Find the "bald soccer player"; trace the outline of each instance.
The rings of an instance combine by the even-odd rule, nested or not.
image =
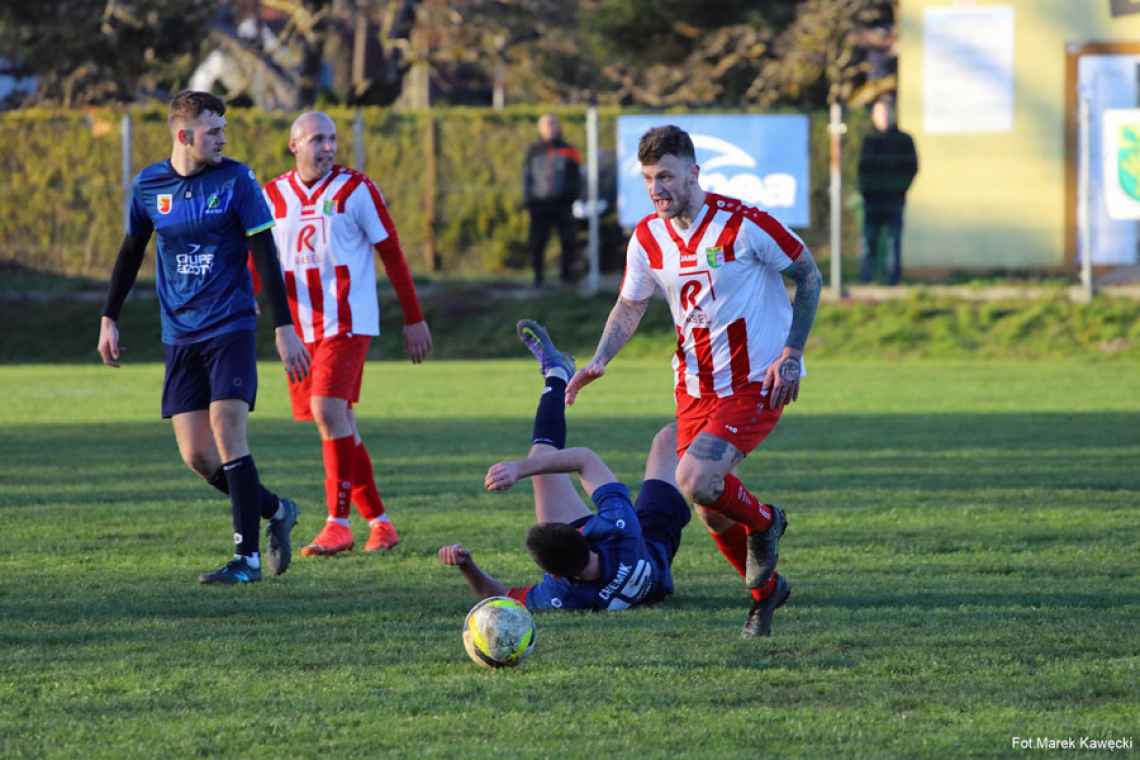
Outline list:
[[[304,556],[330,556],[353,549],[355,543],[349,520],[349,503],[353,503],[371,527],[365,552],[390,550],[400,539],[386,511],[375,481],[372,460],[358,429],[352,406],[359,400],[366,353],[373,338],[379,334],[379,312],[374,253],[378,253],[402,307],[405,347],[413,363],[421,363],[432,349],[432,340],[385,198],[367,175],[334,163],[338,139],[335,123],[323,112],[306,112],[293,122],[288,146],[295,159],[295,168],[265,184],[264,194],[276,223],[273,228],[294,326],[312,357],[311,374],[301,379],[290,378],[288,385],[294,419],[315,422],[321,440],[328,517],[322,531],[301,551]]]

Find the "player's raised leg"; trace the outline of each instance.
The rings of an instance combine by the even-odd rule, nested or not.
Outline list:
[[[647,456],[643,481],[654,480],[659,480],[676,487],[676,471],[679,461],[676,451],[676,424],[672,423],[659,430],[651,443],[650,450]]]
[[[530,320],[522,320],[516,326],[518,337],[537,360],[544,378],[544,385],[535,414],[530,455],[565,448],[567,432],[565,413],[565,385],[575,370],[573,358],[559,351],[542,325]],[[537,523],[569,523],[592,514],[579,495],[568,474],[545,474],[532,477]]]

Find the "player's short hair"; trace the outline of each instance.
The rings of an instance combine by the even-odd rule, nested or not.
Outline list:
[[[192,121],[196,119],[203,113],[209,111],[221,116],[225,114],[226,107],[223,101],[211,93],[199,91],[186,90],[177,94],[169,104],[168,123],[172,127],[177,122]]]
[[[577,529],[567,523],[541,523],[531,527],[527,533],[526,546],[529,553],[539,567],[552,574],[564,577],[575,577],[585,569],[589,561],[590,550],[588,542]]]
[[[691,138],[688,133],[674,125],[652,128],[642,135],[639,142],[638,153],[639,162],[644,165],[657,163],[666,155],[672,155],[695,162],[695,149]]]

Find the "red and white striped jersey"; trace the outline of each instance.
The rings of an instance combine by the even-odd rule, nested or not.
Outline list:
[[[311,187],[306,187],[294,168],[264,185],[265,198],[276,220],[273,233],[278,250],[294,325],[305,343],[343,334],[379,335],[379,314],[373,246],[396,234],[381,193],[366,175],[336,164],[331,171]]]
[[[708,193],[705,204],[686,231],[678,230],[674,224],[653,214],[640,221],[630,239],[621,296],[629,300],[646,300],[659,287],[669,304],[679,339],[673,363],[677,389],[697,398],[713,394],[726,398],[750,383],[762,381],[767,367],[782,353],[791,323],[791,306],[781,272],[793,263],[805,248],[800,238],[767,213],[729,197]]]

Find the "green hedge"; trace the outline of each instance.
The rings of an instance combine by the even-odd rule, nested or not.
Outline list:
[[[888,358],[962,360],[1040,359],[1090,362],[1123,360],[1140,363],[1140,301],[1099,296],[1087,305],[1071,303],[1060,288],[1054,294],[1033,300],[969,301],[917,292],[907,299],[870,303],[822,303],[807,347],[808,359],[877,360]],[[567,291],[550,291],[521,298],[521,291],[503,284],[488,288],[485,283],[450,282],[420,289],[424,312],[433,334],[435,359],[519,358],[524,356],[513,327],[520,317],[534,318],[552,327],[560,346],[581,358],[591,356],[615,297],[609,292],[590,297],[567,297]],[[0,298],[0,323],[36,325],[35,330],[0,330],[0,364],[20,362],[96,362],[100,300],[80,300],[69,292],[52,300]],[[119,325],[130,363],[162,360],[159,309],[153,296],[138,295],[125,305]],[[660,361],[663,372],[676,347],[675,329],[666,304],[655,298],[633,339],[622,352],[622,358],[653,357]],[[394,295],[387,286],[381,288],[382,335],[374,344],[370,357],[406,361],[400,329],[400,312]],[[271,324],[263,318],[259,326],[260,357],[275,358]]]
[[[535,138],[535,120],[547,107],[514,107],[499,111],[481,108],[451,108],[420,111],[364,110],[365,170],[379,183],[390,205],[413,270],[422,274],[431,268],[454,273],[494,273],[525,264],[526,215],[521,206],[521,159],[527,145]],[[109,271],[122,234],[122,211],[120,110],[78,111],[27,110],[0,114],[0,159],[4,182],[0,220],[0,260],[61,274],[103,276]],[[291,115],[234,109],[228,112],[227,153],[251,165],[263,181],[291,168],[286,142]],[[828,236],[828,139],[825,113],[812,114],[812,226],[801,233],[816,253],[826,255]],[[169,145],[163,108],[132,109],[134,171],[169,154]],[[847,189],[853,188],[858,146],[867,121],[859,112],[851,115],[843,169]],[[611,212],[604,221],[603,267],[620,268],[625,243]],[[340,161],[351,165],[354,154],[353,111],[335,108],[330,113],[339,125]],[[556,108],[570,143],[585,146],[585,108]],[[611,155],[615,149],[617,108],[599,109],[600,150]],[[845,251],[854,252],[858,226],[853,207],[845,208]]]

